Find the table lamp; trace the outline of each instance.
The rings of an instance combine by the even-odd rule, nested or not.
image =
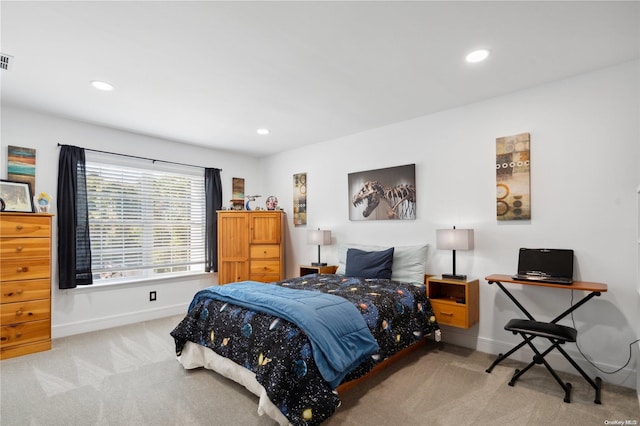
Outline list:
[[[441,274],[444,279],[466,280],[466,275],[456,275],[456,250],[472,250],[474,245],[474,233],[473,229],[456,229],[454,225],[453,229],[442,229],[436,230],[436,245],[437,249],[449,250],[453,250],[453,269],[452,274]]]
[[[318,245],[318,261],[311,264],[313,266],[326,266],[328,263],[322,263],[320,259],[320,245],[331,245],[331,230],[320,230],[319,228],[316,230],[308,230],[307,240],[308,244]]]

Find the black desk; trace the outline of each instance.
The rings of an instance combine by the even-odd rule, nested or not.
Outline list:
[[[600,296],[602,292],[606,292],[608,288],[606,284],[580,281],[575,281],[570,285],[565,285],[545,283],[532,281],[526,281],[514,280],[511,276],[507,275],[494,274],[484,278],[490,284],[496,284],[504,292],[529,320],[537,321],[526,309],[505,287],[502,283],[510,283],[514,284],[556,288],[566,290],[577,290],[590,292],[586,296],[549,322],[551,324],[555,324],[591,299],[596,296]],[[588,376],[562,348],[556,347],[562,354],[596,391],[596,396],[595,403],[600,403],[600,393],[601,379],[597,377],[595,381]],[[505,354],[500,354],[492,364],[485,372],[490,373],[494,367],[518,350],[533,339],[532,337],[524,340]],[[533,364],[537,363],[535,356],[533,361],[524,370],[530,369]]]

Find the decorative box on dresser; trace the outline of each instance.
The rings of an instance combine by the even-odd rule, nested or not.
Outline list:
[[[230,211],[218,211],[218,284],[224,284],[247,280],[263,282],[271,282],[285,279],[285,270],[284,211]]]
[[[52,214],[43,214],[0,212],[0,360],[51,349],[51,230]]]

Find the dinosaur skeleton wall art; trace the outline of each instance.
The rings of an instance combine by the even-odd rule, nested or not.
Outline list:
[[[416,219],[415,165],[409,165],[349,174],[350,202],[350,220],[407,220]]]

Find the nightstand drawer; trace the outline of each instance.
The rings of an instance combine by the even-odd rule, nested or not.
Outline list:
[[[0,257],[3,259],[10,259],[21,258],[19,259],[38,257],[50,257],[50,238],[0,238]]]
[[[437,320],[439,324],[448,325],[459,327],[464,327],[467,322],[467,307],[464,305],[460,305],[449,302],[438,301],[437,299],[431,299],[431,303]]]

